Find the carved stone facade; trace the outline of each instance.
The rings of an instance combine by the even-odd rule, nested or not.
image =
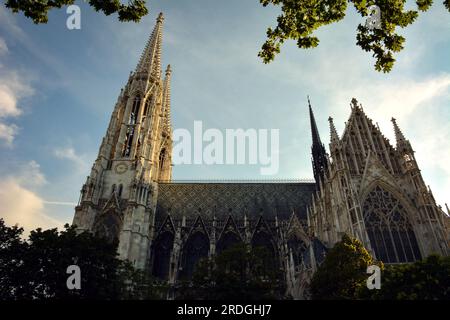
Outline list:
[[[181,279],[189,279],[198,260],[203,257],[211,257],[240,241],[250,246],[265,246],[272,254],[274,263],[284,272],[288,294],[295,298],[307,298],[307,285],[326,252],[345,233],[355,236],[378,258],[386,262],[403,262],[416,260],[433,252],[448,254],[448,246],[444,226],[444,213],[435,203],[432,193],[424,184],[410,145],[394,122],[398,146],[393,147],[366,115],[356,101],[352,100],[352,112],[342,139],[338,137],[331,119],[330,157],[320,139],[311,106],[310,114],[313,143],[312,150],[315,182],[225,182],[219,183],[171,182],[172,132],[170,117],[170,85],[171,69],[168,65],[164,78],[161,72],[162,13],[160,14],[139,62],[119,96],[91,172],[82,188],[73,223],[80,231],[91,231],[103,236],[106,241],[118,241],[120,258],[130,260],[136,267],[147,270],[155,276],[172,284]]]
[[[331,135],[330,144],[330,156],[324,155],[328,160],[319,178],[319,189],[315,194],[313,203],[308,212],[309,224],[314,233],[326,246],[330,247],[340,240],[342,234],[346,233],[360,239],[376,258],[386,263],[399,263],[416,261],[433,253],[449,255],[448,236],[445,227],[447,216],[436,203],[432,193],[423,180],[410,143],[404,136],[394,119],[392,119],[396,138],[396,147],[392,146],[379,130],[365,114],[361,105],[354,98],[351,103],[351,114],[341,139],[337,134],[332,118],[329,118]]]

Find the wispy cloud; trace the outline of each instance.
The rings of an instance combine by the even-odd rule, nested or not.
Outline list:
[[[26,80],[26,77],[22,77],[14,70],[9,70],[5,65],[0,65],[0,140],[3,140],[7,146],[12,146],[14,139],[18,132],[18,128],[15,124],[7,123],[6,120],[20,116],[23,112],[19,105],[20,100],[33,94],[33,90]],[[4,39],[0,38],[0,57],[8,53],[8,49]]]
[[[47,200],[43,201],[45,204],[52,205],[57,205],[68,206],[73,207],[77,205],[77,203],[71,202],[55,201],[50,201]]]
[[[73,147],[62,147],[58,148],[54,148],[54,155],[59,159],[65,160],[69,160],[77,169],[80,173],[86,173],[89,167],[89,163],[87,159],[88,158],[87,156],[82,154],[78,154]]]
[[[3,140],[6,146],[12,146],[13,141],[18,131],[18,127],[16,125],[12,124],[8,124],[0,122],[0,140]]]
[[[4,39],[2,38],[0,38],[0,56],[1,56],[7,53],[8,52],[8,48]]]
[[[17,224],[25,229],[25,234],[34,229],[40,227],[44,229],[53,228],[63,228],[63,223],[58,220],[53,218],[45,213],[45,205],[46,201],[41,198],[33,189],[46,184],[46,180],[40,169],[39,164],[33,160],[19,167],[18,173],[3,177],[0,181],[0,216],[4,219],[6,223],[12,225]]]
[[[417,68],[429,59],[430,52],[438,50],[442,43],[442,35],[438,35],[429,41],[417,35],[423,35],[432,30],[445,30],[447,22],[425,15],[407,36],[407,45],[403,52],[397,56],[397,61],[393,71],[389,74],[380,74],[373,71],[369,57],[354,44],[354,38],[346,37],[355,30],[349,27],[353,20],[349,19],[334,27],[334,32],[329,34],[324,31],[321,36],[321,45],[310,53],[296,53],[303,56],[302,63],[288,50],[270,67],[272,76],[288,86],[302,89],[313,94],[313,103],[318,120],[326,129],[326,118],[329,114],[334,117],[336,126],[341,133],[350,113],[349,101],[355,96],[362,104],[367,115],[379,124],[382,131],[395,146],[395,139],[390,118],[395,117],[415,150],[417,159],[426,183],[430,184],[438,203],[442,204],[450,200],[447,193],[450,188],[450,153],[443,150],[450,150],[450,130],[448,123],[450,116],[449,104],[450,98],[450,71],[448,65],[437,70],[429,69],[424,73]],[[304,111],[300,109],[294,117],[302,118]],[[322,133],[324,140],[329,137],[328,130]],[[450,49],[446,46],[444,50]]]

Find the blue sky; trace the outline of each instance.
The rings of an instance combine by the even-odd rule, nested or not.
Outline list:
[[[48,25],[37,25],[20,15],[14,15],[0,6],[0,214],[10,223],[18,222],[27,227],[60,225],[71,221],[81,186],[88,174],[107,126],[115,101],[129,74],[133,70],[160,11],[164,12],[163,65],[172,65],[172,120],[174,127],[192,129],[194,120],[201,120],[205,128],[280,129],[280,170],[276,178],[311,178],[309,122],[305,95],[310,95],[323,142],[329,143],[328,116],[333,115],[337,129],[341,134],[350,112],[349,102],[354,96],[362,103],[367,114],[378,123],[386,136],[395,142],[390,120],[394,116],[413,146],[425,180],[431,187],[439,204],[447,203],[450,186],[450,58],[450,14],[438,2],[413,25],[402,31],[407,40],[405,48],[397,57],[397,62],[391,74],[382,74],[373,70],[373,58],[355,45],[355,29],[362,19],[350,7],[344,20],[318,31],[320,47],[306,51],[298,49],[293,40],[286,43],[273,63],[265,66],[256,55],[265,39],[266,28],[275,24],[279,8],[261,6],[257,0],[207,0],[185,1],[150,0],[150,14],[139,23],[119,23],[116,18],[96,13],[81,1],[81,30],[67,30],[65,9],[51,12]],[[181,165],[174,167],[173,177],[177,179],[260,178],[259,166],[233,166]]]

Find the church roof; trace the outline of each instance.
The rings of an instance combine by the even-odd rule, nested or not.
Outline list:
[[[194,219],[199,215],[205,220],[212,220],[214,216],[219,220],[225,219],[230,215],[237,220],[243,220],[245,215],[248,219],[257,219],[262,215],[264,219],[272,220],[276,217],[281,220],[288,220],[294,211],[300,219],[306,219],[306,207],[310,204],[312,195],[315,190],[315,183],[311,182],[218,182],[171,182],[169,183],[159,183],[158,198],[156,213],[157,222],[164,221],[169,212],[173,220],[182,220],[184,215],[186,219]]]

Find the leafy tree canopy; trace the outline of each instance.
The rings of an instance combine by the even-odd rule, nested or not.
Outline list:
[[[131,21],[138,22],[144,16],[148,14],[148,10],[146,7],[146,0],[132,0],[128,1],[128,5],[122,4],[120,0],[87,0],[91,7],[93,7],[96,11],[100,11],[107,15],[117,13],[120,21]],[[52,9],[74,4],[76,0],[6,0],[5,6],[15,12],[23,12],[25,16],[32,19],[34,23],[48,23],[48,11]]]
[[[311,285],[312,299],[354,299],[377,300],[450,300],[450,257],[443,257],[436,255],[431,255],[423,260],[412,263],[388,265],[384,266],[381,262],[376,262],[358,240],[345,236],[328,253],[323,263],[314,274]],[[377,265],[381,267],[380,289],[368,290],[367,285],[367,280],[370,275],[366,273],[368,265]]]
[[[390,265],[386,266],[385,270],[381,273],[381,286],[380,290],[370,290],[370,299],[380,300],[384,299],[389,300],[450,300],[450,257],[443,257],[436,255],[431,255],[425,259],[412,264]]]
[[[320,41],[313,33],[320,27],[340,21],[345,17],[348,4],[352,5],[362,17],[368,17],[370,6],[375,5],[380,8],[381,28],[370,28],[362,24],[358,24],[356,42],[364,51],[371,52],[376,60],[375,67],[376,71],[390,72],[395,62],[394,53],[401,51],[404,47],[405,38],[397,33],[397,27],[405,28],[417,19],[419,11],[426,12],[431,6],[434,0],[416,0],[417,10],[405,10],[406,0],[303,0],[299,1],[285,0],[259,0],[263,6],[274,5],[281,6],[282,13],[277,19],[277,27],[267,29],[267,39],[259,54],[265,64],[271,62],[280,51],[281,45],[288,39],[296,40],[299,48],[304,49],[317,47]],[[445,7],[450,11],[450,0],[444,0]]]
[[[371,13],[371,6],[376,5],[380,10],[380,28],[370,28],[364,24],[359,24],[357,28],[356,44],[367,52],[371,52],[375,60],[375,67],[376,71],[391,72],[395,62],[394,54],[399,52],[404,48],[405,38],[398,33],[398,28],[404,28],[415,22],[421,12],[427,11],[433,5],[433,0],[415,0],[417,10],[405,10],[406,0],[259,0],[263,6],[273,5],[281,7],[282,14],[277,18],[277,26],[273,28],[269,27],[267,31],[267,39],[258,55],[266,63],[273,61],[281,49],[281,45],[288,39],[296,40],[299,48],[306,49],[317,47],[320,40],[313,34],[316,30],[323,26],[338,22],[344,18],[349,4],[353,6],[363,19]],[[137,22],[148,13],[145,0],[129,0],[127,6],[119,0],[86,0],[96,11],[100,11],[107,15],[117,13],[120,21],[132,21]],[[30,18],[36,23],[46,23],[48,19],[48,10],[74,4],[76,0],[6,0],[5,5],[14,12],[23,12],[26,17]],[[450,12],[450,0],[444,0],[443,4]]]
[[[351,238],[347,235],[344,235],[341,241],[335,244],[335,246],[328,252],[324,261],[315,273],[311,282],[311,293],[313,299],[327,300],[330,299],[359,299],[361,291],[366,288],[367,279],[369,275],[367,273],[367,267],[371,265],[377,265],[383,268],[383,264],[375,261],[359,240]]]
[[[8,227],[0,218],[0,289],[0,300],[39,299],[143,299],[162,297],[159,290],[162,289],[153,285],[153,280],[144,272],[136,269],[127,261],[123,261],[117,258],[117,246],[86,232],[78,234],[73,227],[66,225],[66,229],[60,232],[55,229],[46,230],[38,229],[31,232],[27,241],[22,238],[23,229],[16,226]],[[66,272],[69,265],[77,265],[81,271],[81,290],[69,290],[66,283],[69,276]]]

